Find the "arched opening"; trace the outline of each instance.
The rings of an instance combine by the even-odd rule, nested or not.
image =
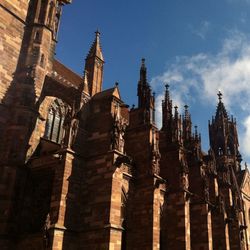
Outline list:
[[[234,145],[234,141],[232,136],[229,136],[227,146],[227,154],[230,155],[234,155],[235,151]]]
[[[52,104],[49,109],[49,110],[46,123],[44,137],[45,138],[54,142],[61,144],[63,139],[65,126],[64,125],[65,118],[67,114],[69,111],[69,106],[59,99],[56,99]]]
[[[35,42],[39,42],[40,40],[40,33],[41,32],[37,31],[36,30],[34,38]]]
[[[44,23],[46,14],[48,0],[41,0],[40,10],[39,17],[38,19],[39,23]]]
[[[55,6],[54,2],[52,0],[50,3],[49,9],[47,22],[48,26],[50,26],[51,28],[53,21],[53,14]]]

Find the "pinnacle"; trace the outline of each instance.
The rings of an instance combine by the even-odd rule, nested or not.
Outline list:
[[[140,82],[141,80],[143,84],[147,84],[147,70],[145,64],[145,58],[142,58],[141,61],[140,76]]]
[[[97,57],[101,60],[104,61],[103,55],[102,53],[102,49],[100,43],[100,33],[98,29],[97,30],[95,33],[95,39],[93,43],[87,56],[87,58],[93,57]]]

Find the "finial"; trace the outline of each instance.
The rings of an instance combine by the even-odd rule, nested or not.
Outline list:
[[[222,96],[223,96],[220,90],[219,90],[217,95],[218,95],[219,102],[223,101],[222,100]]]
[[[96,38],[100,36],[100,33],[98,28],[95,33],[96,34]]]
[[[116,88],[119,84],[118,82],[115,82],[115,83]]]
[[[174,114],[177,119],[178,116],[178,106],[174,106],[175,112]]]
[[[133,104],[132,107],[133,110],[135,108],[135,104]]]
[[[141,65],[144,69],[145,67],[145,58],[142,58],[141,61]]]
[[[188,109],[190,107],[188,105],[184,105],[184,110],[185,108],[184,115],[184,119],[189,119],[190,117]]]
[[[169,85],[167,82],[165,85],[166,91],[168,91],[170,86]]]

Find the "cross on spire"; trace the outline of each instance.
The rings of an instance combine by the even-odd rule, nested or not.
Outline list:
[[[218,95],[217,93],[219,100],[220,103],[222,100],[223,93],[222,95],[221,91],[218,91]]]

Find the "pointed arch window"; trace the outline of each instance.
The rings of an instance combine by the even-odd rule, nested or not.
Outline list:
[[[227,146],[228,150],[226,151],[228,151],[228,155],[233,155],[235,153],[234,146],[234,140],[232,136],[229,136],[228,141],[228,148]]]
[[[51,1],[50,4],[49,9],[47,22],[50,27],[52,25],[53,17],[53,16],[55,5],[53,1]]]
[[[70,111],[69,106],[59,99],[56,99],[52,104],[49,109],[48,115],[46,123],[45,130],[44,138],[45,138],[54,142],[61,144],[63,139],[64,133],[64,122],[66,114]]]
[[[47,8],[47,0],[41,0],[40,10],[39,17],[38,19],[40,23],[44,23],[45,19],[46,12]]]

